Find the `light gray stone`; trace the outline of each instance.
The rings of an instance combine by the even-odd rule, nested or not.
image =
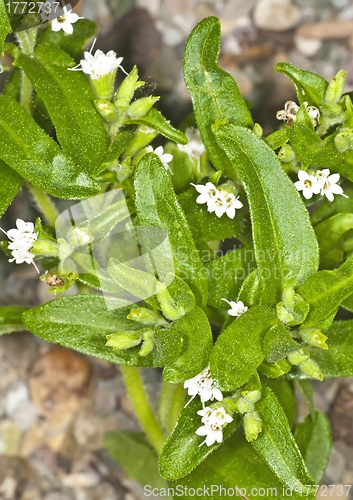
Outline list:
[[[300,17],[300,9],[289,0],[259,0],[254,11],[254,19],[256,26],[264,30],[279,31],[285,31],[296,26]]]

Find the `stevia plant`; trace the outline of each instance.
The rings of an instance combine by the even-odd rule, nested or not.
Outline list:
[[[83,49],[97,32],[96,24],[66,12],[51,24],[16,32],[16,43],[4,43],[2,50],[12,56],[14,69],[0,98],[0,208],[3,213],[24,183],[44,216],[34,223],[17,220],[17,228],[7,231],[1,246],[11,262],[35,264],[52,294],[59,294],[76,284],[81,294],[56,298],[38,307],[0,307],[0,334],[26,329],[44,339],[119,365],[143,433],[113,432],[106,434],[105,445],[128,475],[162,496],[181,493],[187,498],[206,498],[213,484],[213,498],[236,495],[254,499],[258,494],[315,498],[330,455],[331,439],[327,417],[314,409],[311,380],[353,376],[353,321],[335,319],[340,307],[353,312],[353,108],[350,94],[343,94],[345,72],[341,70],[331,82],[286,63],[277,64],[275,71],[287,75],[295,85],[298,102],[288,102],[277,115],[280,127],[267,138],[253,118],[232,77],[216,65],[220,46],[220,22],[212,16],[197,24],[185,47],[184,78],[195,110],[178,131],[153,107],[159,98],[145,94],[136,66],[124,77],[123,60],[114,53]],[[162,383],[157,414],[151,409],[138,367],[158,368]],[[15,26],[11,12],[0,2],[2,43],[8,33],[29,21],[24,14]],[[308,407],[308,416],[297,424],[295,386],[302,392]],[[74,201],[70,212],[59,215],[53,197]],[[167,139],[165,146],[149,146],[158,135]],[[122,83],[114,89],[116,72],[122,76]]]

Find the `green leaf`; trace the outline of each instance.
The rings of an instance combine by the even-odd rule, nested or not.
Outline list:
[[[271,148],[271,149],[275,150],[283,146],[288,140],[288,136],[287,129],[283,129],[285,130],[279,130],[274,132],[265,138],[266,141]]]
[[[189,399],[187,404],[181,411],[177,423],[162,450],[159,460],[159,469],[162,476],[169,480],[179,479],[187,475],[194,469],[209,455],[221,445],[217,442],[210,446],[200,444],[204,441],[204,437],[196,435],[196,430],[203,425],[200,416],[196,413],[203,407],[198,396],[193,401]],[[226,425],[223,432],[223,440],[224,442],[239,425],[241,420],[239,415],[233,415],[233,421]]]
[[[213,17],[209,17],[202,20],[193,30],[186,44],[184,59],[184,78],[191,97],[198,127],[209,157],[215,167],[227,173],[229,169],[233,170],[227,157],[217,143],[211,127],[218,121],[225,120],[229,122],[247,127],[253,127],[253,122],[245,102],[240,93],[236,83],[232,77],[218,66],[217,61],[220,48],[221,27],[219,19]]]
[[[315,231],[319,244],[321,255],[329,252],[335,248],[337,244],[339,239],[344,233],[353,228],[353,213],[339,213],[325,220],[320,223],[315,227]]]
[[[277,398],[285,413],[288,420],[290,426],[292,427],[295,423],[297,414],[296,409],[296,398],[292,381],[288,381],[283,377],[278,378],[266,380],[266,385],[270,388]]]
[[[287,418],[282,407],[273,393],[270,389],[264,387],[262,393],[262,399],[257,403],[256,408],[262,420],[263,426],[263,430],[259,437],[251,443],[255,449],[262,457],[277,476],[283,483],[297,492],[307,492],[307,485],[311,485],[315,483],[310,476],[307,469],[302,456],[291,432]]]
[[[66,52],[78,62],[82,57],[83,50],[89,40],[98,34],[99,30],[97,24],[90,20],[86,19],[80,19],[75,24],[73,34],[68,34],[61,30],[58,33],[53,31],[50,24],[42,31],[39,34],[37,40],[38,44],[51,44],[59,47]]]
[[[214,214],[208,211],[206,206],[201,206],[196,203],[197,194],[196,190],[192,188],[178,196],[178,200],[186,217],[194,240],[197,245],[206,242],[217,240],[221,240],[239,235],[242,233],[244,226],[244,216],[241,210],[237,210],[235,218],[231,219],[225,215],[219,218]]]
[[[103,159],[102,164],[97,173],[100,173],[112,163],[116,161],[128,146],[132,140],[134,136],[134,132],[131,130],[124,130],[119,133],[112,139]]]
[[[151,108],[145,115],[137,120],[130,120],[124,123],[125,125],[136,124],[141,124],[154,129],[162,135],[168,139],[180,144],[184,145],[188,143],[188,140],[184,133],[176,129],[165,119],[161,113],[154,108]]]
[[[32,309],[24,313],[23,320],[26,327],[34,334],[50,342],[58,343],[82,353],[86,354],[115,363],[133,366],[152,366],[152,356],[140,357],[138,353],[140,346],[122,352],[114,351],[105,345],[107,341],[106,335],[116,333],[120,331],[138,331],[142,328],[140,324],[125,318],[130,312],[130,307],[125,306],[126,302],[118,299],[108,298],[92,295],[83,295],[79,296],[70,296],[53,300],[41,306]],[[109,306],[107,310],[107,302]]]
[[[285,498],[289,497],[293,500],[301,500],[306,494],[304,489],[302,495],[285,488],[268,466],[245,439],[242,431],[236,431],[230,438],[191,473],[184,478],[171,482],[170,486],[176,489],[179,484],[179,491],[188,492],[183,497],[187,500],[195,500],[192,488],[198,492],[198,499],[205,500],[211,497],[215,500],[220,500],[233,497],[233,489],[235,498],[245,496],[250,500],[258,500],[260,496],[264,498]],[[313,500],[314,496],[310,494],[309,499]]]
[[[179,334],[183,339],[183,348],[179,356],[171,363],[166,366],[163,373],[164,379],[169,382],[176,383],[181,383],[199,374],[207,365],[213,344],[212,334],[209,322],[206,315],[199,307],[195,307],[193,310],[178,320],[173,322],[171,326],[171,332]]]
[[[2,0],[0,2],[0,54],[4,53],[3,52],[3,46],[6,38],[8,34],[12,32],[12,28],[9,19],[8,15],[8,11],[5,2]]]
[[[172,161],[168,163],[172,175],[171,179],[173,184],[174,189],[177,194],[189,189],[191,182],[195,182],[195,163],[199,162],[201,168],[202,158],[196,160],[196,161],[189,156],[186,152],[180,150],[178,145],[168,141],[164,148],[164,153],[173,155]],[[178,200],[181,205],[186,216],[185,209],[179,196]]]
[[[23,325],[22,318],[23,313],[29,309],[27,307],[13,306],[5,306],[0,308],[0,335],[20,331],[26,330],[25,326]]]
[[[246,276],[250,274],[255,269],[254,251],[251,246],[227,252],[225,255],[210,262],[205,265],[208,277],[209,291],[208,300],[208,304],[216,308],[224,309],[229,307],[223,299],[230,301],[235,301],[244,280]]]
[[[20,69],[18,68],[14,68],[9,77],[6,84],[3,94],[13,98],[14,100],[19,101],[20,99],[22,79],[22,74]]]
[[[256,260],[263,287],[261,303],[268,305],[274,305],[281,300],[282,291],[288,287],[296,287],[317,270],[319,261],[318,246],[316,238],[310,222],[309,216],[293,184],[283,170],[280,163],[275,154],[265,143],[249,130],[231,125],[227,125],[219,128],[216,133],[218,141],[225,151],[233,166],[233,178],[238,173],[243,183],[248,198],[252,220],[252,225]]]
[[[264,355],[262,347],[265,334],[272,326],[278,322],[276,315],[269,307],[263,306],[254,306],[239,317],[227,328],[220,334],[212,351],[211,358],[211,373],[216,385],[222,390],[227,391],[235,390],[247,381],[264,359]]]
[[[326,416],[322,413],[318,411],[314,413],[314,418],[307,416],[303,422],[297,425],[294,435],[295,439],[304,458],[310,475],[314,478],[316,483],[320,484],[324,476],[329,460],[332,444],[332,440],[330,430],[330,424]]]
[[[51,45],[39,45],[34,53],[34,57],[22,55],[19,59],[18,63],[43,101],[55,126],[57,138],[63,150],[81,170],[89,174],[94,174],[102,161],[106,145],[105,131],[103,121],[94,104],[95,96],[86,75],[79,71],[68,71],[76,65],[72,58],[59,48]]]
[[[104,437],[104,443],[111,458],[117,461],[122,469],[129,478],[140,483],[142,486],[149,485],[153,488],[161,489],[167,487],[167,483],[160,475],[158,469],[158,456],[143,433],[135,433],[124,431],[116,431],[114,432],[107,432]]]
[[[293,82],[296,88],[299,102],[301,104],[307,101],[309,105],[320,106],[324,101],[327,89],[329,84],[325,79],[311,72],[302,70],[288,63],[278,63],[275,67],[275,73],[282,73],[288,76]]]
[[[17,172],[13,170],[9,167],[0,159],[0,217],[8,207],[20,189],[23,183],[23,179]]]
[[[185,217],[177,201],[169,176],[158,157],[152,153],[147,153],[138,165],[135,174],[134,182],[136,197],[135,202],[138,219],[140,226],[151,226],[158,227],[167,231],[169,240],[172,250],[177,273],[189,286],[199,304],[205,304],[207,297],[207,283],[205,271],[194,243]]]
[[[335,312],[343,300],[353,293],[353,257],[351,257],[339,268],[335,270],[325,270],[317,272],[308,278],[303,285],[299,288],[298,292],[310,306],[309,312],[301,328],[307,328],[316,327],[320,328],[319,323],[331,314]]]
[[[323,168],[330,168],[335,167],[344,161],[344,157],[336,148],[331,135],[323,140],[316,134],[314,125],[308,114],[307,108],[303,104],[298,111],[296,120],[291,126],[288,132],[291,146],[299,159],[305,164],[309,164]]]
[[[1,144],[0,155],[3,161],[36,186],[42,189],[49,194],[60,198],[73,199],[81,199],[96,195],[100,188],[95,182],[84,173],[79,172],[77,166],[72,163],[71,159],[67,157],[59,147],[35,122],[21,105],[9,97],[0,95],[0,140]]]

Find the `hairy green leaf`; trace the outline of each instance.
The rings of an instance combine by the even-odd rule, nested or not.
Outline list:
[[[94,104],[95,96],[86,76],[80,71],[68,71],[76,65],[72,58],[59,48],[51,45],[39,45],[35,51],[34,56],[27,56],[23,55],[19,58],[18,63],[43,101],[55,126],[57,138],[63,150],[82,171],[90,174],[95,172],[102,161],[106,145],[105,131],[103,121]]]
[[[213,344],[212,334],[209,322],[206,315],[200,307],[195,307],[193,310],[178,320],[173,322],[171,326],[171,332],[177,332],[183,339],[183,348],[179,356],[171,363],[167,365],[163,373],[164,379],[169,382],[176,383],[180,383],[193,377],[202,371],[208,361]]]
[[[77,166],[64,153],[59,147],[35,122],[21,105],[7,96],[0,96],[0,140],[1,144],[0,153],[0,158],[29,181],[49,194],[60,198],[75,199],[80,199],[95,195],[99,192],[99,186],[90,178],[86,174],[79,171]]]
[[[278,320],[274,312],[268,306],[254,306],[239,317],[227,328],[220,334],[212,351],[211,358],[211,368],[212,376],[217,386],[222,390],[228,391],[235,390],[247,381],[264,359],[264,354],[262,346],[265,334]]]
[[[199,304],[205,304],[207,297],[207,282],[204,268],[192,238],[190,230],[185,217],[178,203],[169,177],[159,158],[152,152],[143,157],[136,170],[134,181],[136,196],[135,202],[139,225],[159,227],[167,231],[177,272],[182,279],[187,283],[194,294]]]
[[[140,357],[138,354],[139,346],[123,351],[115,351],[105,345],[107,341],[106,335],[116,333],[120,331],[137,331],[141,330],[141,324],[125,318],[130,312],[130,307],[125,306],[126,302],[116,299],[92,295],[82,295],[80,296],[70,296],[53,300],[41,306],[32,309],[24,313],[23,320],[26,327],[34,334],[51,342],[57,343],[83,353],[115,363],[133,366],[152,366],[152,356]],[[109,306],[107,310],[107,302]]]
[[[309,485],[313,485],[314,481],[309,474],[302,456],[291,432],[287,418],[282,407],[273,393],[270,389],[264,387],[262,393],[262,398],[256,406],[262,420],[263,425],[263,429],[260,435],[252,444],[257,452],[261,455],[271,469],[283,483],[298,493],[302,492],[306,494]]]
[[[213,17],[209,17],[202,20],[193,30],[186,44],[184,60],[184,79],[191,96],[198,127],[209,157],[216,168],[226,172],[232,169],[229,160],[217,143],[212,130],[212,126],[218,120],[226,120],[230,123],[252,128],[253,122],[246,104],[240,93],[236,83],[232,77],[218,66],[217,61],[220,48],[221,27],[219,19]]]
[[[8,34],[12,32],[12,28],[9,20],[8,11],[5,2],[2,0],[0,2],[0,54],[4,53],[3,52],[3,46],[6,38]]]
[[[244,128],[231,125],[227,125],[219,128],[216,133],[217,139],[225,151],[233,166],[233,178],[236,170],[243,183],[248,198],[252,221],[255,255],[263,289],[261,303],[268,305],[274,305],[281,300],[282,291],[286,288],[298,286],[313,273],[317,270],[319,259],[317,241],[306,210],[298,195],[297,191],[288,177],[284,172],[275,154],[266,144],[250,131]]]
[[[335,248],[337,244],[339,239],[344,233],[353,228],[353,213],[339,213],[325,220],[320,223],[315,227],[315,231],[319,244],[321,255],[325,254]]]
[[[291,428],[294,424],[297,416],[296,411],[296,398],[292,381],[288,381],[283,377],[278,377],[280,378],[266,380],[266,385],[270,388],[277,398],[285,413]]]
[[[196,430],[203,425],[200,417],[197,413],[202,407],[199,396],[192,401],[188,400],[187,404],[180,413],[178,420],[161,453],[159,461],[159,469],[162,476],[169,480],[179,479],[187,475],[201,463],[211,453],[221,445],[217,442],[210,446],[204,444],[200,446],[205,438],[196,434]],[[240,424],[240,417],[237,415],[233,415],[233,421],[226,425],[223,432],[223,441],[229,437]]]
[[[197,492],[197,499],[206,500],[211,497],[215,500],[221,500],[228,498],[246,497],[250,500],[258,500],[260,496],[264,498],[285,498],[289,497],[293,500],[301,500],[306,494],[305,490],[300,494],[284,486],[270,469],[264,460],[259,456],[251,445],[245,439],[242,431],[236,431],[223,445],[216,450],[190,474],[184,478],[171,482],[170,486],[177,491],[187,492],[183,497],[187,500],[196,500],[193,491]],[[313,500],[314,494],[306,497]]]
[[[126,125],[133,124],[141,124],[154,129],[162,135],[168,139],[180,144],[187,144],[188,140],[184,133],[179,130],[175,129],[163,116],[159,111],[152,107],[145,115],[137,120],[132,120],[125,122]]]
[[[0,159],[0,216],[2,215],[14,198],[20,189],[23,183],[23,178],[15,171],[9,167]]]
[[[310,475],[314,478],[316,483],[320,484],[324,476],[328,463],[331,451],[332,441],[330,430],[330,424],[326,416],[321,412],[318,411],[314,413],[314,419],[309,414],[303,422],[298,424],[295,430],[294,436],[296,441],[303,456]]]
[[[302,70],[288,63],[278,63],[275,67],[275,73],[282,73],[288,76],[293,82],[296,88],[299,102],[301,104],[308,101],[308,104],[318,106],[323,103],[328,85],[328,82],[323,78],[315,74],[308,71]]]

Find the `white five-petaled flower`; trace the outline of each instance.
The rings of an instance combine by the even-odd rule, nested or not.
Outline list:
[[[196,185],[191,183],[200,194],[195,201],[199,204],[207,203],[207,208],[210,213],[215,212],[216,217],[221,217],[225,212],[232,220],[235,216],[236,210],[242,208],[243,204],[235,197],[233,193],[229,193],[224,190],[218,190],[214,184],[210,182],[207,182],[206,185]]]
[[[211,446],[216,442],[221,443],[223,439],[223,429],[228,423],[232,422],[233,418],[228,414],[223,407],[213,409],[208,407],[205,408],[196,412],[202,417],[202,421],[203,425],[196,430],[196,434],[200,436],[206,436],[206,440],[199,445],[200,446],[205,443],[207,446]]]
[[[152,146],[148,146],[146,149],[149,153],[153,152],[158,156],[166,170],[168,170],[172,173],[168,164],[172,161],[173,157],[173,155],[166,153],[164,153],[164,149],[162,145],[158,147],[154,150]]]
[[[302,191],[304,198],[308,199],[312,199],[313,194],[318,194],[320,191],[320,184],[317,179],[317,176],[309,175],[306,171],[300,170],[298,173],[298,181],[294,183],[294,184],[298,191]]]
[[[83,229],[75,228],[74,227],[73,232],[75,239],[79,245],[83,245],[89,243],[90,241],[90,237]]]
[[[313,195],[319,193],[327,198],[331,203],[334,199],[334,194],[339,194],[346,197],[341,186],[337,184],[341,176],[337,173],[330,175],[330,169],[324,169],[316,172],[316,175],[311,175],[304,171],[300,170],[298,173],[298,181],[294,183],[294,184],[298,191],[303,191],[303,196],[307,199],[311,199]]]
[[[189,402],[198,394],[202,403],[211,400],[217,399],[218,401],[222,401],[223,397],[222,393],[214,384],[211,374],[209,364],[203,371],[194,377],[185,381],[184,384],[184,388],[188,389],[188,395],[191,395],[192,397]]]
[[[278,111],[276,115],[277,119],[287,121],[287,124],[290,125],[296,120],[296,116],[299,109],[299,106],[295,102],[291,101],[287,101],[284,106],[284,110]],[[312,121],[315,127],[318,124],[320,116],[320,110],[314,106],[308,106],[308,102],[303,102],[307,110],[308,114]]]
[[[69,68],[69,70],[76,71],[83,71],[84,73],[89,75],[92,80],[98,80],[107,75],[116,71],[120,67],[122,70],[121,63],[123,61],[122,57],[118,58],[115,52],[111,50],[106,54],[99,49],[96,50],[95,55],[92,55],[92,51],[94,47],[93,43],[91,50],[84,52],[84,59],[81,60],[79,65],[73,68]]]
[[[38,234],[34,232],[34,225],[30,222],[26,223],[21,219],[17,219],[16,224],[17,228],[12,229],[6,232],[0,228],[7,236],[11,242],[8,247],[12,251],[13,258],[9,259],[9,263],[15,261],[17,265],[25,262],[29,264],[33,264],[39,272],[34,262],[35,255],[29,251],[33,246],[33,242],[37,240]]]
[[[83,19],[83,17],[80,17],[76,14],[71,12],[71,5],[63,6],[64,13],[52,21],[52,29],[55,33],[62,29],[65,33],[69,34],[73,34],[73,28],[72,24],[76,23],[78,19]]]
[[[223,300],[228,303],[231,307],[232,308],[227,311],[230,316],[234,316],[237,317],[239,316],[248,310],[248,307],[244,305],[245,304],[241,301],[236,302],[234,301],[227,301],[229,300],[223,298],[222,300]]]
[[[189,141],[187,145],[182,145],[178,144],[178,149],[186,153],[193,158],[198,158],[203,155],[206,151],[203,143],[201,137],[199,130],[194,128],[189,128],[185,130],[185,134]]]
[[[330,170],[326,169],[329,172],[324,180],[322,178],[321,195],[327,196],[326,197],[331,203],[334,199],[334,194],[339,194],[347,197],[349,196],[344,195],[343,190],[341,186],[336,183],[340,180],[340,175],[337,173],[330,175],[328,175]]]

